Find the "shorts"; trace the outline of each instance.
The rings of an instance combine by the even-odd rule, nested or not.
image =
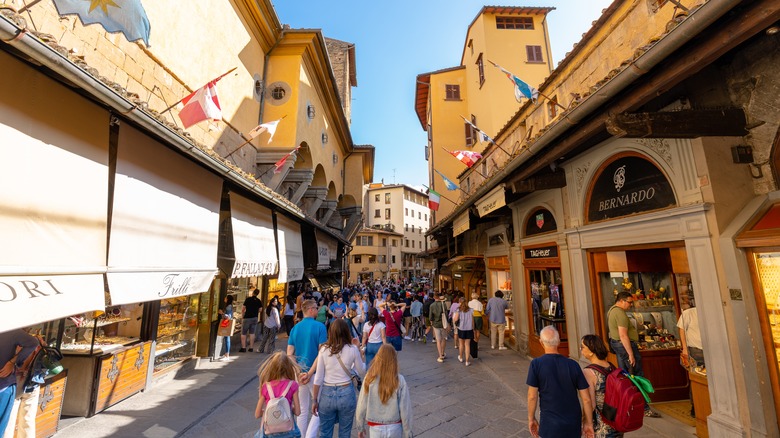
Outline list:
[[[387,342],[394,347],[396,351],[402,351],[402,337],[400,336],[390,336],[386,337]]]
[[[481,317],[474,317],[474,321],[473,319],[474,325],[474,330],[479,331],[481,331],[483,327],[483,318]]]
[[[472,330],[462,330],[458,329],[458,338],[461,339],[474,339],[474,331]]]
[[[258,321],[258,318],[244,318],[242,321],[242,327],[241,334],[244,335],[251,334],[255,334]]]
[[[445,340],[446,333],[446,329],[433,327],[434,338],[438,341],[441,341]]]

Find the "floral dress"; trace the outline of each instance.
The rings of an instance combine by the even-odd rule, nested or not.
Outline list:
[[[595,388],[595,404],[596,404],[593,415],[594,438],[623,438],[623,433],[618,432],[613,428],[602,421],[600,412],[603,407],[605,397],[606,385],[606,378],[607,376],[596,370],[592,369],[591,370],[596,377]],[[609,371],[614,370],[614,367],[610,366]]]

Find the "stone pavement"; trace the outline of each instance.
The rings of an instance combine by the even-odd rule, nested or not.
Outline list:
[[[504,437],[528,437],[526,391],[525,380],[530,360],[511,350],[491,350],[485,336],[480,341],[480,358],[469,368],[457,361],[457,353],[450,339],[447,351],[447,360],[443,363],[436,362],[435,346],[404,341],[404,350],[399,354],[401,370],[410,386],[415,415],[414,434],[419,438]],[[260,424],[253,416],[257,396],[256,368],[267,355],[255,353],[235,354],[236,359],[230,362],[210,362],[202,359],[194,371],[174,378],[143,393],[134,396],[89,419],[63,421],[66,426],[54,437],[92,438],[97,437],[199,438],[203,437],[238,438],[252,438]],[[646,418],[644,428],[625,435],[630,438],[663,437],[694,437],[695,429],[665,415],[660,419]],[[284,345],[286,337],[277,341]]]

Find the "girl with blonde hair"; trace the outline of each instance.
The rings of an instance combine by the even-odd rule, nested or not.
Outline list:
[[[366,438],[366,427],[370,438],[380,437],[395,438],[409,438],[413,436],[412,429],[413,414],[408,387],[403,376],[398,373],[397,353],[391,345],[383,344],[379,349],[365,377],[358,401],[355,417],[359,438]]]
[[[470,343],[474,338],[473,313],[473,309],[467,305],[466,298],[462,297],[459,301],[458,307],[453,316],[453,323],[457,328],[456,332],[459,352],[458,359],[461,363],[465,361],[465,366],[470,366]]]
[[[296,362],[284,352],[277,351],[267,358],[257,371],[260,383],[259,397],[254,416],[259,419],[263,416],[267,402],[271,397],[270,389],[275,397],[280,397],[283,393],[290,404],[292,415],[297,416],[301,414],[298,392],[299,386],[296,380],[300,369]],[[255,438],[300,438],[301,434],[297,424],[293,420],[293,430],[286,432],[280,432],[267,435],[262,428],[256,433]]]

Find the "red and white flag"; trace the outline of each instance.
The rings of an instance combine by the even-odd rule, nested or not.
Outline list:
[[[454,156],[470,168],[480,159],[482,158],[482,155],[478,153],[470,151],[459,151],[449,151],[450,154]]]
[[[225,76],[235,70],[235,68],[216,78],[181,100],[184,107],[179,111],[179,117],[186,129],[201,121],[208,120],[218,121],[222,119],[222,113],[221,108],[217,94],[216,83]]]
[[[278,124],[282,119],[280,119],[273,121],[261,124],[256,127],[247,134],[253,139],[260,135],[261,133],[266,132],[271,133],[267,143],[271,142],[275,133]]]
[[[297,151],[300,147],[301,146],[298,146],[275,163],[274,174],[277,174],[281,172],[283,167],[286,163],[286,161],[291,154]]]

